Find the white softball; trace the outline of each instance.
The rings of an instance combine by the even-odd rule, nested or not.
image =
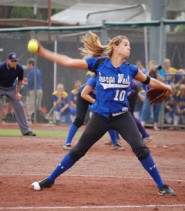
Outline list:
[[[34,190],[38,190],[37,191],[41,190],[41,188],[38,182],[34,182],[31,184],[31,188]]]
[[[31,39],[28,43],[28,44],[27,48],[30,53],[36,53],[38,50],[39,46],[39,42],[35,39]]]

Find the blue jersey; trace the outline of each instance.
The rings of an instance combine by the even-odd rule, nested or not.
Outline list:
[[[71,100],[72,101],[76,104],[77,102],[77,98],[79,91],[78,89],[73,89],[70,93],[68,97],[68,100],[69,104]]]
[[[111,60],[108,58],[106,59],[100,63],[95,73],[97,75],[95,76],[96,82],[96,100],[91,107],[93,112],[95,112],[108,118],[111,114],[119,113],[128,111],[128,106],[129,108],[127,97],[128,93],[130,89],[130,84],[132,80],[136,75],[138,72],[138,67],[134,65],[131,65],[127,63],[123,63],[120,67],[116,68],[112,65]],[[87,64],[90,71],[94,71],[93,68],[95,64],[99,58],[91,57],[86,59]]]

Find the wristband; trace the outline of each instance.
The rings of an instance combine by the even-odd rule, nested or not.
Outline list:
[[[145,81],[141,83],[148,84],[149,84],[150,80],[151,80],[150,76],[146,75],[147,77]]]

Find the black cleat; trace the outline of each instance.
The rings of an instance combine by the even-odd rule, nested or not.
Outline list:
[[[125,150],[125,148],[123,147],[118,143],[112,145],[112,150]]]
[[[25,136],[36,136],[36,134],[34,132],[30,131],[22,135]]]
[[[163,185],[163,186],[159,188],[158,193],[160,195],[164,195],[175,196],[176,194],[176,193],[173,189],[166,185]]]

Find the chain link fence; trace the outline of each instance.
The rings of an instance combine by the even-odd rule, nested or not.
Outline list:
[[[79,70],[75,70],[65,68],[39,57],[35,57],[35,55],[31,54],[27,51],[27,43],[31,38],[35,38],[39,40],[45,48],[46,48],[57,53],[64,54],[76,58],[82,58],[78,49],[82,47],[81,38],[87,31],[92,31],[98,34],[101,38],[103,44],[107,43],[108,39],[120,34],[127,36],[131,43],[131,55],[128,61],[130,63],[135,64],[137,60],[141,60],[146,68],[147,67],[149,59],[152,59],[149,54],[150,42],[150,28],[155,26],[156,30],[160,30],[161,24],[165,27],[166,37],[166,53],[165,57],[170,58],[172,66],[178,69],[185,69],[185,41],[184,43],[185,32],[175,32],[170,30],[170,28],[174,28],[185,24],[185,22],[159,22],[122,24],[116,23],[105,23],[98,26],[56,27],[24,28],[4,29],[0,29],[0,61],[5,61],[9,52],[16,52],[19,58],[19,62],[25,67],[25,78],[27,74],[26,65],[28,59],[32,57],[36,58],[36,66],[42,71],[43,85],[43,94],[42,105],[46,110],[46,114],[50,111],[53,106],[52,103],[52,93],[58,83],[63,83],[66,91],[68,93],[73,89],[74,81],[81,80],[84,84],[86,81],[86,75],[84,71]],[[163,118],[160,124],[164,125],[166,121],[163,114]],[[160,49],[156,48],[156,52],[160,54]],[[176,87],[177,91],[180,87]],[[185,83],[183,80],[181,84]]]

